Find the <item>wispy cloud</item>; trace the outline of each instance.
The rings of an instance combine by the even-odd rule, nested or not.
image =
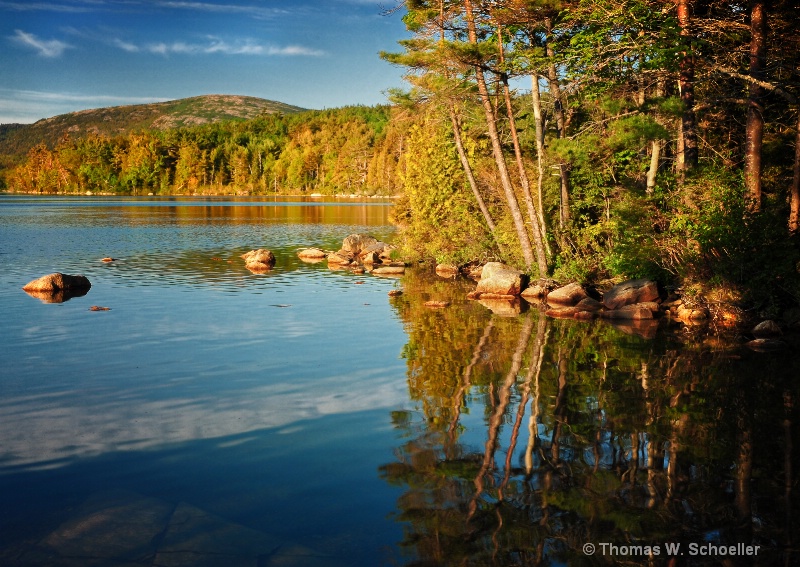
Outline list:
[[[140,52],[147,52],[160,55],[195,55],[210,54],[264,56],[296,56],[315,57],[324,56],[326,52],[305,46],[297,45],[277,46],[263,45],[250,40],[231,42],[211,37],[204,43],[196,43],[181,41],[148,43],[142,46],[119,39],[114,39],[113,44],[117,47],[131,53]]]
[[[65,50],[74,47],[57,39],[45,40],[41,39],[35,35],[21,30],[15,30],[15,34],[9,38],[16,44],[35,50],[40,56],[48,58],[55,58],[61,56]]]
[[[29,2],[0,0],[0,10],[19,11],[43,11],[69,13],[84,13],[98,11],[117,11],[118,9],[151,12],[155,9],[169,9],[212,13],[241,14],[261,19],[268,19],[290,12],[284,9],[265,7],[257,3],[251,4],[233,4],[178,0],[74,0],[52,1],[33,1]]]

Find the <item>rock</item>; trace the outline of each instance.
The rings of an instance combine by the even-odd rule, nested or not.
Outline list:
[[[769,320],[765,320],[758,324],[752,331],[753,335],[758,338],[765,338],[779,336],[783,333],[780,327],[775,321]]]
[[[459,273],[459,269],[457,266],[450,264],[438,264],[435,269],[435,273],[439,276],[443,278],[452,279],[456,277]]]
[[[404,293],[400,290],[392,290],[388,292],[388,296],[391,297],[397,297],[402,295]]]
[[[306,248],[302,249],[297,252],[297,256],[302,260],[318,261],[324,259],[328,254],[324,251],[318,248],[312,248]]]
[[[328,263],[329,265],[344,266],[351,264],[354,260],[352,256],[341,251],[330,253],[327,257]]]
[[[371,236],[359,234],[352,234],[345,238],[342,245],[341,251],[357,256],[362,250],[366,250],[372,246],[378,245],[379,241]]]
[[[28,283],[22,289],[28,292],[55,292],[69,290],[88,290],[92,285],[84,275],[70,275],[59,273],[53,273],[41,277]]]
[[[88,309],[91,311],[109,311],[110,309],[109,307],[105,307],[93,305]]]
[[[387,266],[381,266],[376,268],[371,271],[372,274],[379,275],[397,275],[404,274],[405,270],[405,265],[389,265]]]
[[[263,249],[257,249],[246,253],[241,256],[245,261],[246,268],[252,271],[269,271],[274,265],[276,260],[274,255],[271,251]]]
[[[582,300],[589,297],[586,291],[582,285],[577,283],[572,283],[565,286],[561,287],[549,292],[546,297],[547,304],[554,306],[572,306],[576,305]]]
[[[116,259],[112,257],[105,257],[101,259],[101,262],[108,263],[116,261]]]
[[[677,318],[684,322],[701,322],[708,318],[709,313],[707,309],[702,307],[693,307],[682,303],[677,310]]]
[[[462,274],[469,278],[477,281],[481,279],[484,265],[466,265],[461,270]]]
[[[373,251],[371,252],[362,253],[360,257],[361,262],[366,265],[371,265],[381,263],[381,260],[379,254]]]
[[[600,314],[601,317],[607,319],[628,319],[632,320],[653,319],[653,313],[650,309],[639,304],[631,304],[629,305],[625,305],[617,309],[602,311]]]
[[[577,303],[575,306],[579,311],[590,312],[597,312],[603,310],[603,304],[600,302],[590,297],[586,297]]]
[[[450,305],[450,301],[443,301],[431,300],[426,302],[425,301],[424,306],[430,308],[444,308]]]
[[[613,287],[603,295],[603,304],[609,309],[617,309],[625,305],[657,301],[659,298],[658,286],[656,282],[645,279],[638,279],[624,282]]]
[[[531,282],[531,284],[522,291],[521,296],[528,300],[540,300],[546,297],[551,288],[546,280],[539,280],[535,282]]]
[[[527,286],[528,276],[520,271],[499,262],[489,262],[483,268],[481,278],[477,286],[476,291],[482,293],[489,293],[506,296],[519,296],[522,290]]]

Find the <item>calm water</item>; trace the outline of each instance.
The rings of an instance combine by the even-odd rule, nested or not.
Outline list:
[[[468,302],[463,298],[472,285],[411,271],[402,280],[330,271],[325,264],[305,264],[295,258],[298,247],[338,248],[346,235],[362,231],[390,241],[387,204],[262,202],[242,200],[46,198],[0,196],[0,311],[3,320],[0,372],[0,565],[355,565],[497,565],[648,564],[668,563],[666,544],[680,544],[681,564],[796,565],[800,459],[798,348],[791,336],[783,353],[756,353],[690,329],[636,329],[543,318],[536,307]],[[53,271],[85,274],[93,284],[88,294],[60,303],[46,303],[20,290],[26,282]],[[277,255],[276,268],[267,274],[250,274],[238,255],[263,246]],[[435,310],[422,305],[429,299],[451,300],[450,308]],[[386,296],[395,287],[405,291],[399,299]]]

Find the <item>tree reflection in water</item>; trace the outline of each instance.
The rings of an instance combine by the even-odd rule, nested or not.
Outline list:
[[[623,333],[600,321],[590,323],[546,319],[535,307],[516,317],[498,317],[477,303],[462,300],[467,288],[412,273],[403,280],[406,293],[393,303],[410,336],[404,352],[408,367],[408,386],[417,410],[394,413],[393,422],[405,442],[396,449],[396,460],[380,468],[383,479],[404,489],[395,518],[406,526],[402,547],[410,565],[738,565],[793,565],[800,561],[792,524],[798,508],[796,436],[800,361],[788,351],[780,354],[752,353],[710,337],[677,329],[662,331],[654,340]],[[759,545],[758,555],[692,555],[690,544],[737,545]],[[659,555],[615,554],[601,543],[657,548]],[[422,305],[428,298],[453,301],[450,309],[430,310]],[[669,557],[665,543],[680,543],[683,556]],[[593,557],[583,553],[586,542],[597,546]]]

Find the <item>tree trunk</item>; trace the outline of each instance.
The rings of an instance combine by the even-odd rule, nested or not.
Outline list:
[[[566,123],[563,106],[563,100],[558,78],[557,70],[554,61],[555,54],[550,42],[549,38],[552,32],[552,22],[550,18],[546,18],[545,23],[546,29],[545,52],[548,59],[548,80],[550,93],[553,99],[554,107],[554,116],[556,120],[558,137],[562,138],[566,137]]]
[[[796,234],[800,228],[800,109],[798,109],[798,114],[796,138],[794,168],[793,180],[790,193],[790,205],[789,228],[791,234]]]
[[[532,82],[532,88],[531,92],[534,117],[537,155],[537,168],[538,172],[537,187],[538,206],[537,210],[540,225],[543,235],[546,235],[547,229],[543,209],[543,190],[544,168],[543,164],[544,158],[544,128],[542,116],[540,92],[539,87],[539,76],[535,73],[531,76]]]
[[[534,253],[512,184],[503,153],[496,122],[496,115],[486,83],[482,68],[476,64],[475,69],[478,90],[484,111],[491,145],[507,204],[508,204],[526,266],[530,268],[534,261]],[[464,0],[467,21],[469,41],[473,44],[477,44],[477,32],[471,0]]]
[[[747,111],[744,176],[746,189],[751,200],[751,209],[758,212],[761,208],[762,192],[761,174],[762,170],[762,153],[764,122],[762,100],[764,93],[764,89],[754,83],[750,83]],[[766,49],[767,17],[765,5],[765,0],[750,0],[751,35],[749,73],[751,78],[762,80],[766,64]]]
[[[698,150],[696,124],[696,120],[694,108],[694,70],[695,64],[693,54],[684,51],[684,56],[680,63],[679,80],[680,97],[683,104],[683,112],[681,118],[681,135],[682,139],[679,145],[682,149],[681,156],[678,161],[678,170],[681,175],[687,171],[697,166],[698,162]],[[684,44],[688,44],[692,37],[690,29],[691,15],[693,0],[678,0],[677,15],[680,28],[680,34]]]
[[[651,162],[648,171],[646,185],[646,193],[650,196],[654,192],[658,168],[660,163],[661,149],[663,144],[662,140],[653,140],[651,148]],[[659,98],[663,96],[664,86],[664,81],[662,77],[658,77],[656,85],[656,97]],[[656,114],[656,120],[658,120],[658,116]]]
[[[509,129],[511,136],[523,194],[525,200],[532,229],[535,248],[537,265],[539,272],[539,277],[547,277],[548,271],[546,254],[544,244],[546,238],[541,227],[535,208],[530,188],[529,180],[523,161],[511,98],[507,75],[501,71],[501,82],[508,119]],[[500,63],[504,64],[504,55],[502,43],[502,31],[498,28]]]
[[[454,109],[451,103],[449,109],[455,143],[458,155],[472,191],[489,229],[493,236],[496,230],[496,226],[484,201],[478,189],[476,181],[473,172],[463,145],[460,130],[460,126]]]

